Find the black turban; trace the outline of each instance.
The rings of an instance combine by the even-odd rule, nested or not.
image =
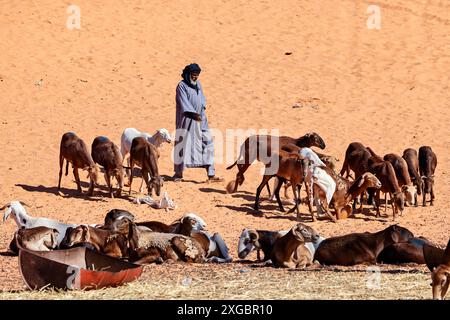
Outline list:
[[[183,70],[182,75],[181,75],[184,81],[188,86],[197,90],[198,93],[198,87],[197,85],[193,85],[190,80],[190,74],[193,73],[200,73],[201,71],[201,69],[199,65],[195,63],[194,63],[187,65]]]

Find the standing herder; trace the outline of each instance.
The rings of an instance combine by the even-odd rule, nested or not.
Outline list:
[[[214,146],[209,128],[205,111],[206,109],[206,99],[203,92],[202,87],[198,79],[201,70],[198,64],[193,63],[185,67],[182,73],[182,79],[179,83],[176,89],[176,136],[174,152],[174,181],[180,181],[183,177],[183,172],[185,168],[205,168],[208,176],[208,181],[222,181],[224,180],[215,176],[214,157]]]

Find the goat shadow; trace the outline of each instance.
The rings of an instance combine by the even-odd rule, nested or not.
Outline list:
[[[11,257],[16,257],[19,255],[9,251],[4,251],[6,252],[0,252],[0,256]]]
[[[107,201],[103,197],[109,197],[109,191],[106,196],[103,192],[101,198],[99,198],[99,191],[97,186],[94,192],[95,196],[91,197],[87,195],[85,190],[81,194],[75,189],[61,188],[59,191],[56,186],[52,187],[47,187],[42,185],[36,186],[27,185],[23,184],[16,184],[15,186],[21,187],[23,189],[29,192],[35,192],[48,193],[60,196],[64,198],[76,198],[91,201],[99,201],[103,202]],[[62,191],[63,195],[60,194]]]

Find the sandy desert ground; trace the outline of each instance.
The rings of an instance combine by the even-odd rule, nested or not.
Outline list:
[[[382,155],[392,152],[401,154],[405,148],[430,145],[438,156],[435,188],[436,200],[434,207],[408,208],[398,222],[405,227],[440,244],[445,244],[449,237],[450,125],[450,4],[446,1],[404,0],[377,0],[381,12],[381,29],[370,29],[366,26],[368,2],[355,0],[333,1],[239,1],[233,0],[163,1],[116,1],[113,5],[103,1],[75,1],[81,10],[81,29],[69,30],[66,26],[68,1],[22,0],[0,2],[0,37],[3,43],[0,59],[0,206],[14,199],[30,203],[29,213],[75,223],[101,223],[106,213],[115,207],[132,211],[139,220],[158,220],[169,223],[189,211],[195,211],[207,221],[210,231],[221,233],[236,260],[237,238],[244,227],[278,230],[292,227],[296,217],[279,212],[273,203],[262,203],[263,215],[255,215],[252,209],[255,190],[261,178],[258,164],[250,168],[240,192],[230,195],[225,192],[226,183],[204,184],[205,172],[199,169],[185,171],[186,183],[167,182],[163,187],[178,205],[178,210],[167,212],[136,205],[127,199],[109,199],[104,188],[91,198],[77,195],[72,174],[62,179],[64,197],[57,194],[59,142],[63,132],[74,131],[90,145],[95,136],[106,135],[118,144],[124,127],[134,127],[150,132],[163,127],[173,131],[175,126],[175,89],[184,65],[198,62],[203,70],[200,78],[208,101],[207,111],[211,129],[278,129],[281,135],[299,136],[311,131],[319,133],[326,142],[325,152],[343,160],[346,147],[350,142],[361,141]],[[138,283],[125,287],[127,297],[185,298],[209,297],[211,280],[218,281],[217,298],[252,298],[252,292],[244,289],[247,279],[255,286],[271,277],[276,284],[268,298],[282,292],[286,298],[431,298],[429,274],[423,266],[411,266],[418,273],[387,272],[385,290],[374,292],[355,287],[364,285],[364,273],[348,270],[344,273],[308,271],[294,272],[269,269],[254,269],[249,273],[240,273],[241,263],[223,267],[229,277],[221,275],[221,266],[150,266],[142,276],[152,287],[144,291]],[[392,223],[392,215],[378,220],[368,206],[362,215],[335,223],[320,221],[309,224],[326,237],[356,232],[381,230]],[[0,298],[47,297],[42,293],[23,293],[24,286],[18,270],[17,258],[2,254],[0,258]],[[11,219],[0,225],[0,252],[6,252],[16,226]],[[172,176],[171,146],[165,145],[158,163],[162,174]],[[196,296],[189,290],[176,290],[181,278],[191,275],[194,280]],[[235,170],[225,171],[227,164],[217,156],[217,172],[228,181],[234,179]],[[80,298],[99,298],[103,293],[90,293],[75,293]],[[302,291],[306,283],[316,285],[319,291]],[[133,197],[137,195],[139,183],[135,181]],[[267,297],[259,291],[257,298]]]

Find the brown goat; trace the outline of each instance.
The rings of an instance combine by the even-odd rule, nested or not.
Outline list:
[[[419,171],[422,178],[424,182],[423,187],[423,206],[426,206],[426,194],[430,193],[430,205],[433,206],[433,202],[435,197],[434,192],[434,175],[437,164],[437,159],[436,155],[429,146],[423,146],[419,148]]]
[[[433,270],[432,275],[432,284],[433,299],[440,299],[444,300],[450,285],[450,240],[449,240],[441,260],[441,264],[437,268]]]
[[[15,234],[13,240],[10,245],[10,250],[13,252],[18,252],[18,247],[21,248],[34,251],[49,251],[57,248],[57,238],[59,233],[58,230],[42,226],[26,229],[19,229]]]
[[[130,251],[130,260],[138,264],[167,261],[201,262],[205,262],[205,252],[199,243],[193,238],[178,234],[154,232],[146,227],[136,225],[131,217],[126,214],[116,216],[110,215],[109,219],[105,219],[105,223],[104,228],[113,232],[116,232],[124,236],[128,243],[128,247]]]
[[[416,238],[410,238],[407,242],[403,242],[395,243],[389,246],[385,247],[381,253],[377,256],[377,262],[388,264],[414,263],[421,264],[426,264],[423,251],[424,244],[432,244],[427,239],[422,237]]]
[[[416,191],[414,202],[416,207],[417,205],[418,207],[418,202],[417,195],[421,195],[422,193],[423,185],[423,181],[420,175],[419,174],[419,167],[418,156],[417,151],[411,148],[409,148],[404,150],[402,158],[406,161],[408,168],[408,172],[411,180],[414,186],[416,186]]]
[[[333,195],[332,202],[335,211],[336,219],[342,219],[347,218],[352,212],[352,208],[350,204],[352,201],[365,192],[367,188],[373,188],[378,189],[381,187],[381,183],[372,173],[367,172],[362,175],[358,177],[355,181],[351,182],[340,177],[343,181],[337,181],[336,176],[331,174],[329,175],[336,181],[336,190]],[[317,188],[321,197],[324,198],[325,196],[324,192],[321,189]],[[322,168],[325,170],[327,168]],[[361,204],[362,207],[362,201]]]
[[[289,212],[296,210],[298,218],[300,214],[298,207],[300,200],[300,194],[301,185],[307,176],[311,173],[309,169],[310,164],[308,159],[301,158],[298,153],[289,153],[279,149],[279,158],[278,168],[275,174],[269,173],[267,168],[271,165],[266,163],[266,170],[262,180],[257,189],[254,208],[257,212],[259,209],[259,199],[261,191],[271,178],[275,176],[280,179],[281,182],[290,181],[296,201],[295,205]],[[282,184],[280,183],[274,192],[280,209],[283,213],[284,209],[279,195],[279,191]]]
[[[246,171],[255,160],[261,161],[265,160],[269,161],[273,152],[278,152],[284,146],[290,144],[296,145],[298,147],[308,147],[315,146],[321,149],[325,149],[325,143],[321,137],[315,132],[311,132],[297,139],[286,136],[277,137],[268,135],[254,135],[247,138],[240,148],[240,154],[238,158],[231,166],[227,167],[227,171],[237,165],[238,167],[238,172],[235,180],[230,182],[227,187],[227,192],[232,193],[237,191],[238,185],[242,185],[245,179],[244,174]],[[271,144],[273,139],[278,142],[278,150],[272,150]],[[264,157],[268,159],[263,159]]]
[[[383,160],[388,161],[392,164],[398,181],[399,186],[404,194],[406,202],[413,206],[414,203],[414,199],[417,199],[417,191],[410,178],[408,170],[408,166],[406,162],[403,158],[395,154],[391,153],[384,156]]]
[[[65,175],[68,176],[68,170],[69,162],[72,163],[74,176],[77,184],[77,189],[80,194],[82,192],[78,170],[78,169],[87,170],[90,178],[90,186],[88,191],[88,195],[92,196],[94,191],[94,185],[97,185],[98,175],[98,169],[87,149],[86,145],[83,140],[78,137],[74,132],[68,132],[63,135],[61,139],[59,161],[60,168],[59,175],[58,190],[60,190],[61,181],[63,164],[65,158],[67,162]]]
[[[313,260],[313,258],[309,250],[304,245],[305,242],[314,242],[319,239],[319,235],[310,227],[301,223],[299,223],[292,228],[286,235],[282,236],[275,240],[271,255],[271,259],[274,266],[277,267],[294,268],[305,267],[311,264]]]
[[[65,236],[62,242],[64,246],[69,248],[81,243],[91,243],[97,251],[106,255],[118,258],[128,258],[128,248],[126,238],[120,234],[107,230],[84,225],[80,225],[74,228],[68,228]]]
[[[380,204],[380,192],[389,193],[392,203],[393,214],[393,218],[395,221],[397,212],[400,211],[400,216],[403,212],[404,208],[404,195],[402,191],[399,186],[398,181],[396,177],[395,171],[392,165],[389,161],[385,161],[380,157],[373,152],[370,148],[366,148],[371,152],[372,156],[368,162],[369,167],[369,171],[374,174],[380,180],[381,184],[381,188],[375,191],[375,200],[377,213],[377,217],[380,217],[380,212],[379,208]]]
[[[355,179],[365,173],[369,171],[368,164],[368,160],[371,156],[370,152],[367,149],[362,143],[358,142],[350,143],[346,150],[344,162],[341,170],[339,175],[344,176],[345,173],[347,179],[350,175],[350,169],[355,173]]]
[[[151,196],[153,192],[153,188],[155,188],[156,194],[158,197],[160,194],[161,188],[163,184],[163,179],[159,174],[158,167],[158,163],[159,153],[156,147],[149,142],[145,138],[137,137],[133,139],[130,152],[130,167],[132,172],[134,165],[141,166],[142,176],[143,180],[146,182],[148,193]],[[131,195],[131,190],[132,184],[133,174],[130,174],[129,185],[129,192]]]
[[[116,196],[120,197],[122,191],[123,185],[124,173],[124,169],[122,165],[123,159],[118,147],[110,140],[107,137],[101,136],[95,138],[92,144],[91,150],[91,154],[94,162],[102,166],[105,170],[105,180],[109,189],[111,198],[114,198],[111,182],[111,177],[115,177],[118,183],[119,187],[116,192]]]
[[[364,232],[366,233],[354,233],[342,236],[334,237],[326,239],[322,242],[316,251],[314,259],[325,265],[353,265],[365,263],[375,264],[378,255],[384,248],[394,243],[407,241],[414,236],[408,229],[395,225],[393,225],[383,230],[375,233]]]

